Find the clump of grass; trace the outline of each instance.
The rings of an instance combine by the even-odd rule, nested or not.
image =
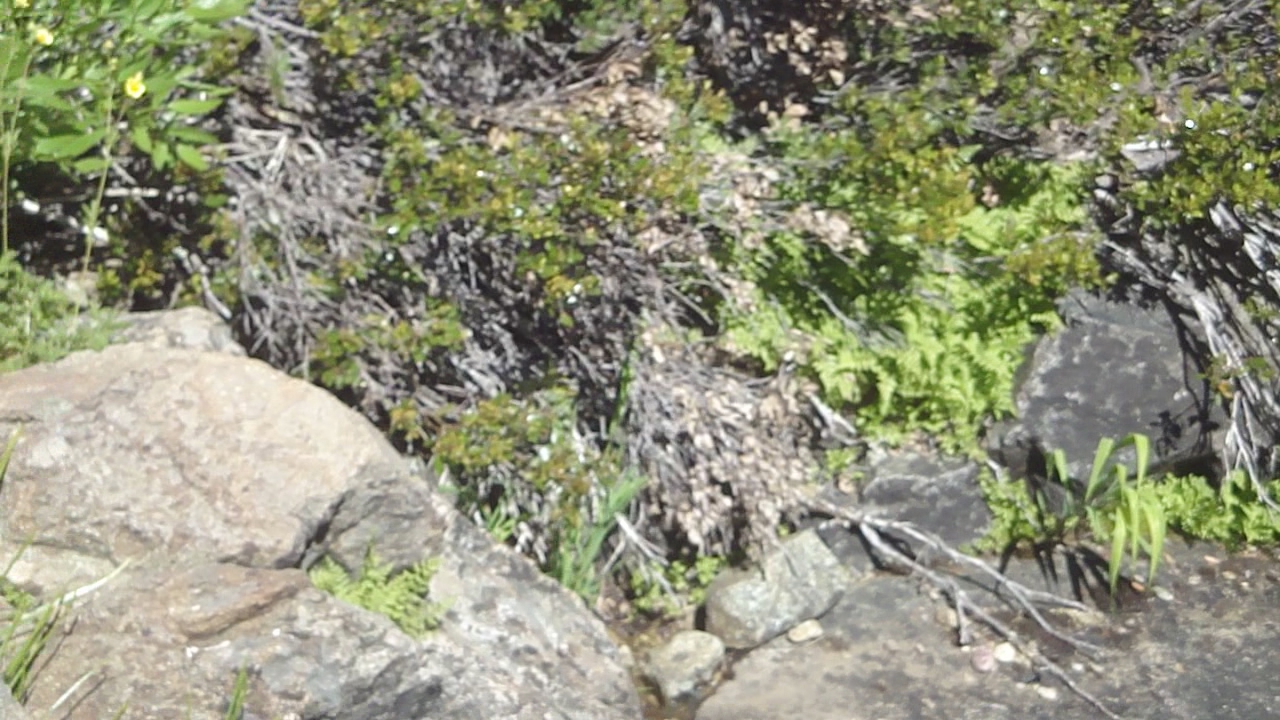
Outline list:
[[[42,654],[62,612],[62,603],[40,604],[34,597],[15,586],[6,579],[13,566],[20,557],[20,553],[13,558],[0,576],[0,599],[8,609],[0,609],[0,675],[14,697],[21,702],[29,690],[35,661]],[[20,430],[12,432],[0,457],[0,489],[2,489],[10,460],[21,434]]]
[[[85,313],[52,281],[38,277],[26,271],[12,252],[0,253],[0,372],[6,372],[37,364],[55,361],[76,350],[88,349],[99,350],[108,345],[111,334],[120,326],[108,312],[94,309]]]

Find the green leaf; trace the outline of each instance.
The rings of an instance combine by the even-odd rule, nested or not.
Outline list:
[[[169,167],[173,164],[173,155],[168,145],[163,143],[155,145],[151,157],[153,166],[158,170],[163,170]]]
[[[143,152],[148,154],[152,154],[154,149],[154,142],[147,128],[143,126],[136,126],[130,129],[130,137],[136,147]]]
[[[1136,455],[1136,475],[1135,482],[1141,483],[1145,480],[1149,457],[1150,449],[1150,440],[1146,435],[1140,434],[1134,434],[1128,437],[1128,441],[1134,446]]]
[[[224,21],[241,15],[245,12],[247,3],[243,0],[195,0],[184,11],[191,19],[202,22],[213,23]]]
[[[107,131],[103,129],[85,134],[58,135],[39,139],[35,145],[35,154],[45,159],[56,160],[75,158],[83,154],[98,145],[105,137]]]
[[[0,454],[0,483],[2,483],[13,453],[22,434],[23,430],[23,426],[18,426],[18,428],[11,433],[3,451]]]
[[[1050,480],[1060,485],[1064,488],[1069,488],[1069,473],[1065,451],[1056,448],[1050,455],[1047,472]],[[1038,508],[1043,514],[1050,515],[1055,514],[1049,501],[1049,495],[1043,487],[1037,485],[1035,498]],[[1063,494],[1063,506],[1059,514],[1065,517],[1076,515],[1075,498],[1070,491]]]
[[[177,126],[166,129],[166,132],[170,138],[195,145],[207,145],[218,143],[218,138],[212,134],[206,131],[197,128],[184,126]]]
[[[202,116],[216,109],[222,104],[222,100],[207,100],[183,99],[181,100],[176,100],[168,104],[167,109],[179,115],[192,116]]]
[[[1117,589],[1120,569],[1122,564],[1127,531],[1121,511],[1117,510],[1113,530],[1109,568],[1109,580],[1111,592],[1113,596]]]
[[[164,4],[165,0],[140,0],[134,3],[133,8],[135,16],[138,20],[149,20],[159,13]]]
[[[99,155],[77,159],[71,166],[77,174],[87,175],[104,171],[109,167],[109,163],[107,159]]]
[[[198,171],[205,171],[210,167],[207,161],[196,148],[183,144],[177,144],[174,149],[179,160],[184,164]]]
[[[1153,584],[1161,557],[1166,536],[1167,524],[1167,519],[1163,508],[1154,494],[1150,493],[1149,502],[1145,503],[1144,507],[1147,513],[1147,520],[1150,537],[1150,543],[1149,552],[1151,560],[1148,575],[1148,585]]]
[[[57,78],[46,75],[31,75],[22,84],[22,90],[26,95],[45,94],[50,94],[73,91],[79,89],[83,83],[77,80]]]
[[[1111,438],[1104,438],[1099,441],[1086,489],[1085,496],[1086,503],[1093,500],[1104,476],[1104,471],[1107,463],[1111,458],[1116,442]]]

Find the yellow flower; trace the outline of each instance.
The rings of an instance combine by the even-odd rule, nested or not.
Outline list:
[[[44,46],[48,46],[52,44],[54,40],[52,33],[46,27],[36,27],[33,32],[34,41],[38,44]]]
[[[127,96],[134,99],[140,98],[146,91],[146,87],[143,81],[141,72],[137,72],[127,78],[124,84],[124,91]]]

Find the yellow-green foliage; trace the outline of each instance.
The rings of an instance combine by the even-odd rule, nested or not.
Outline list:
[[[316,587],[346,602],[386,616],[411,637],[422,637],[439,626],[446,609],[445,605],[427,600],[431,582],[440,562],[434,559],[425,560],[399,573],[392,574],[393,565],[380,562],[374,550],[370,547],[358,575],[354,577],[345,569],[330,558],[324,557],[308,574]]]
[[[156,210],[149,206],[143,218],[131,200],[108,214],[103,201],[109,167],[142,186],[168,188],[180,183],[201,193],[202,208],[169,209],[187,227],[200,229],[208,211],[226,199],[218,194],[220,179],[203,152],[220,139],[204,128],[231,89],[202,79],[221,75],[202,73],[210,49],[225,39],[224,22],[244,12],[245,0],[213,0],[196,4],[171,0],[131,0],[127,2],[59,2],[0,3],[0,155],[3,172],[0,205],[15,208],[17,198],[30,194],[46,201],[51,187],[83,226],[107,230],[105,250],[85,242],[83,263],[87,267],[96,255],[108,261],[99,273],[104,298],[114,302],[136,291],[155,292],[173,277],[173,261],[167,254],[178,244],[166,228],[156,231]],[[6,212],[0,251],[8,250],[14,216]]]
[[[700,556],[689,562],[674,560],[664,567],[655,564],[643,572],[636,572],[631,575],[631,590],[634,596],[632,602],[636,609],[645,613],[675,618],[691,607],[699,607],[705,602],[707,589],[719,573],[729,566],[728,559],[717,556]]]
[[[1024,482],[999,482],[986,473],[979,480],[993,518],[985,536],[973,545],[976,551],[999,552],[1023,543],[1078,541],[1082,535],[1102,543],[1122,544],[1135,540],[1130,528],[1144,528],[1148,524],[1139,517],[1157,511],[1167,526],[1187,537],[1221,543],[1234,550],[1246,545],[1273,545],[1280,541],[1280,515],[1259,502],[1254,486],[1243,470],[1232,471],[1216,488],[1199,476],[1136,477],[1131,483],[1127,477],[1110,484],[1094,476],[1084,497],[1076,501],[1069,495],[1058,511],[1052,510],[1043,498],[1033,498]],[[1280,479],[1266,484],[1268,494],[1280,493]],[[1124,524],[1125,532],[1119,535],[1114,530]],[[1100,445],[1110,453],[1111,445]]]
[[[891,439],[916,428],[938,434],[950,449],[972,449],[984,418],[1012,412],[1012,381],[1027,342],[1057,323],[1053,299],[1072,284],[1100,282],[1082,198],[1080,168],[1000,160],[979,167],[968,159],[974,148],[942,146],[928,116],[876,100],[855,105],[867,124],[840,132],[779,132],[780,153],[801,162],[800,169],[784,190],[789,198],[843,212],[861,232],[865,253],[839,250],[787,231],[770,233],[761,247],[727,246],[724,258],[757,286],[752,310],[726,307],[726,321],[733,346],[773,368],[788,351],[799,355],[801,368],[818,379],[830,403],[856,411],[863,431]],[[982,184],[1000,200],[989,207],[979,202]]]
[[[646,484],[645,478],[625,473],[616,447],[600,450],[581,440],[575,431],[576,419],[573,393],[556,386],[521,401],[506,395],[479,402],[476,407],[440,431],[431,448],[435,464],[450,471],[457,505],[469,516],[479,516],[490,533],[502,542],[509,539],[518,523],[524,522],[543,529],[548,547],[543,570],[591,602],[600,589],[596,566],[605,541],[616,525],[616,514],[623,513]]]
[[[580,496],[590,489],[593,468],[581,458],[573,440],[574,410],[571,393],[561,388],[554,388],[524,401],[517,400],[507,395],[479,402],[474,409],[465,413],[458,422],[446,426],[438,435],[431,449],[435,460],[463,474],[498,466],[514,467],[516,475],[537,490],[546,490],[552,482]]]
[[[1219,542],[1233,549],[1246,545],[1273,545],[1280,541],[1280,513],[1274,512],[1258,501],[1256,490],[1244,471],[1239,469],[1229,474],[1222,482],[1219,488],[1214,488],[1203,478],[1193,476],[1165,478],[1160,487],[1160,499],[1169,518],[1170,524],[1189,536]],[[1267,493],[1275,498],[1280,492],[1280,479],[1266,484]]]
[[[768,152],[797,169],[784,188],[785,200],[843,212],[866,250],[841,252],[786,231],[773,231],[760,249],[731,244],[722,252],[727,264],[740,270],[758,288],[749,310],[728,307],[726,321],[733,345],[772,367],[790,351],[822,385],[829,401],[857,410],[863,431],[892,438],[914,428],[941,434],[952,449],[970,446],[984,416],[1009,412],[1009,383],[1025,342],[1054,323],[1051,301],[1069,286],[1103,283],[1094,255],[1095,240],[1087,214],[1087,181],[1100,171],[1127,167],[1118,150],[1126,143],[1147,136],[1167,139],[1182,155],[1156,180],[1121,172],[1121,199],[1136,204],[1155,228],[1202,217],[1219,197],[1243,204],[1280,201],[1280,186],[1266,176],[1279,159],[1280,112],[1270,97],[1278,76],[1273,52],[1252,46],[1253,37],[1191,33],[1226,11],[1226,3],[1115,4],[1047,1],[1034,3],[961,1],[935,13],[894,23],[869,15],[854,17],[855,34],[880,53],[862,61],[911,78],[890,91],[873,86],[874,80],[843,89],[825,118],[797,129],[773,132]],[[1071,167],[990,152],[992,133],[1024,143],[1073,130],[1094,137],[1101,157]],[[1156,95],[1178,79],[1218,73],[1231,91],[1214,96],[1194,95],[1189,84],[1167,98]],[[930,57],[915,49],[934,42],[947,51]],[[971,142],[981,142],[981,162],[973,163]]]

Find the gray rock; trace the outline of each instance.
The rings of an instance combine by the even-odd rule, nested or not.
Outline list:
[[[963,662],[950,646],[945,630],[932,621],[933,610],[927,598],[920,597],[913,583],[895,577],[871,576],[850,588],[838,605],[823,618],[824,636],[801,646],[782,636],[755,650],[733,665],[731,677],[699,707],[696,720],[852,720],[928,718],[948,717],[944,711],[966,704],[959,701],[931,709],[923,695],[937,678],[964,672]]]
[[[706,607],[706,630],[719,636],[729,648],[752,648],[786,631],[803,621],[820,616],[835,604],[852,579],[851,573],[811,529],[787,539],[780,548],[768,554],[759,569],[724,572],[708,589]]]
[[[7,686],[0,682],[0,717],[4,720],[31,720],[30,714],[14,699]]]
[[[887,517],[910,522],[937,535],[954,547],[977,540],[985,532],[991,518],[977,481],[979,469],[976,463],[962,458],[946,458],[923,453],[903,452],[888,456],[870,467],[870,480],[861,492],[862,509]]]
[[[726,652],[724,644],[716,635],[695,630],[686,630],[676,634],[667,643],[651,652],[645,672],[657,685],[663,698],[667,701],[680,701],[693,696],[716,676],[723,664]]]
[[[0,557],[10,557],[30,537],[34,542],[14,572],[45,589],[91,582],[120,560],[184,551],[217,561],[276,568],[298,566],[305,548],[365,467],[399,464],[400,456],[366,420],[328,394],[300,380],[289,378],[261,362],[222,354],[132,344],[108,347],[100,353],[77,353],[57,363],[0,375],[0,437],[22,424],[24,433],[2,491]]]
[[[1101,717],[1097,710],[1044,674],[1037,675],[1024,660],[998,664],[985,674],[972,666],[973,649],[956,647],[954,630],[937,619],[945,605],[897,576],[871,575],[856,583],[823,619],[825,634],[810,644],[797,645],[778,637],[733,664],[729,677],[697,710],[696,720],[993,720],[1021,718],[1056,720]],[[1173,601],[1151,599],[1116,615],[1102,615],[1067,629],[1107,649],[1095,660],[1041,643],[1076,683],[1127,720],[1198,720],[1205,718],[1244,720],[1276,716],[1280,695],[1273,680],[1280,671],[1280,656],[1272,650],[1280,639],[1274,608],[1280,596],[1280,571],[1273,560],[1254,556],[1207,562],[1205,554],[1226,558],[1219,548],[1172,543],[1167,584]],[[1039,572],[1033,561],[1014,559],[1013,575],[1034,578]],[[1023,621],[1015,626],[1024,638],[1037,636]],[[994,639],[978,637],[975,647]],[[1055,613],[1058,623],[1070,623]]]
[[[1186,354],[1174,323],[1164,312],[1104,301],[1079,292],[1062,303],[1069,326],[1037,343],[1021,373],[1014,400],[1020,420],[994,432],[993,455],[1017,477],[1043,476],[1045,460],[1054,449],[1064,450],[1073,480],[1087,480],[1099,440],[1108,437],[1118,440],[1131,433],[1143,433],[1151,439],[1152,469],[1191,470],[1217,474],[1221,444],[1216,432],[1226,424],[1225,415],[1209,395],[1207,384]],[[1132,467],[1135,458],[1131,451],[1116,458]]]
[[[158,348],[183,348],[225,353],[238,356],[246,356],[246,350],[234,340],[229,327],[215,314],[203,308],[188,307],[174,310],[126,314],[122,319],[128,324],[113,336],[113,343],[136,343]]]
[[[371,720],[412,718],[623,719],[641,717],[636,692],[602,624],[572,595],[462,519],[368,422],[319,389],[244,357],[131,343],[69,357],[58,363],[0,376],[0,438],[21,424],[24,431],[0,494],[0,557],[10,558],[28,538],[33,543],[9,574],[22,587],[46,597],[97,580],[127,558],[133,565],[75,605],[32,690],[30,707],[46,707],[87,674],[64,719],[111,718],[126,702],[137,717],[223,718],[236,671],[249,670],[248,711],[257,716]],[[430,598],[449,605],[441,628],[419,641],[407,636],[386,618],[346,604],[312,587],[301,566],[326,552],[355,567],[370,543],[401,566],[432,556],[441,566],[431,583]]]

